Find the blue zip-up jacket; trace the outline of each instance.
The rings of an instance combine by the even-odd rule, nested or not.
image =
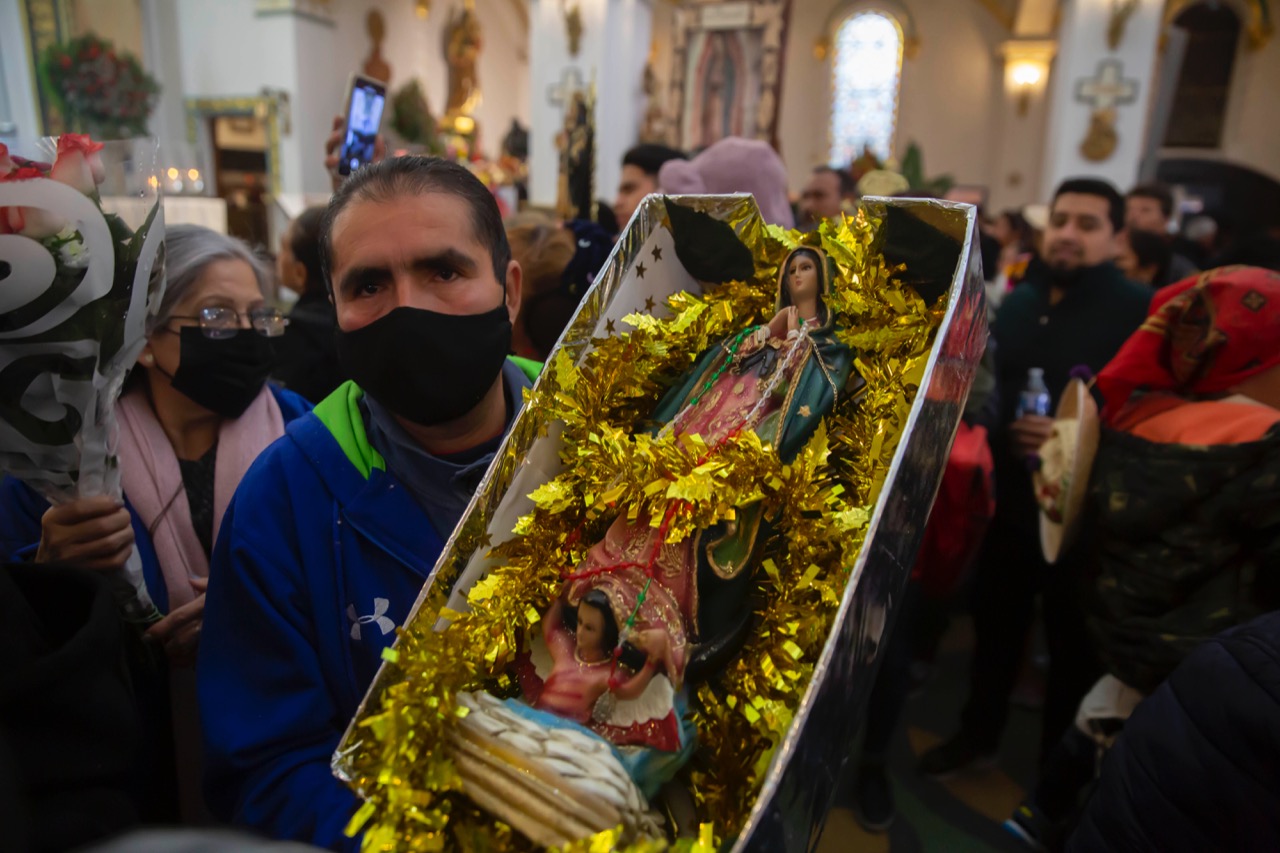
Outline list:
[[[260,457],[244,478],[223,522],[212,562],[197,675],[206,754],[206,799],[214,815],[273,836],[338,849],[358,850],[359,839],[347,839],[343,832],[356,806],[356,796],[332,775],[329,761],[378,668],[383,650],[392,644],[440,553],[448,531],[438,533],[424,510],[368,441],[359,402],[363,392],[349,381],[294,425]],[[526,387],[539,366],[517,360],[519,383]]]
[[[50,505],[41,495],[18,479],[6,475],[0,482],[0,561],[6,562],[32,559],[37,551],[41,534],[41,518]],[[161,613],[169,613],[167,590],[152,541],[145,525],[126,497],[124,506],[129,510],[135,537],[135,547],[141,561],[144,579],[148,593]],[[268,386],[277,402],[285,425],[310,412],[313,406],[297,394],[276,386]]]

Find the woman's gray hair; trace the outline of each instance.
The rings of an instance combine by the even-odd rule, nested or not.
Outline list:
[[[166,230],[164,241],[164,271],[166,286],[157,314],[147,319],[146,330],[148,337],[156,329],[168,323],[176,306],[189,292],[210,264],[222,260],[242,260],[253,270],[260,291],[265,296],[271,276],[270,267],[242,240],[222,234],[205,227],[193,225],[171,225]]]

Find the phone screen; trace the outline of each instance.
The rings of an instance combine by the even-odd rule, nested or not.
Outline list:
[[[347,120],[344,138],[340,150],[337,170],[340,175],[348,175],[373,160],[375,144],[385,103],[385,87],[376,81],[358,76],[352,83],[350,100],[347,106]]]

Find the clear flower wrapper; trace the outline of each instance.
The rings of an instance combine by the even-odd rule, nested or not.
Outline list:
[[[146,317],[157,309],[163,290],[163,210],[160,201],[156,143],[152,138],[96,143],[87,136],[67,134],[44,141],[47,162],[25,159],[0,146],[0,455],[5,473],[21,479],[54,504],[93,496],[123,497],[118,463],[115,406],[126,376],[144,346]],[[119,605],[127,618],[144,623],[158,616],[144,583],[136,549],[114,584]],[[126,199],[118,213],[112,199]]]

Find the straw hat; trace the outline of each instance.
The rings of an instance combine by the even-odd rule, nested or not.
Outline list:
[[[1040,468],[1033,476],[1036,499],[1040,509],[1040,534],[1043,556],[1048,563],[1055,564],[1074,539],[1083,510],[1093,461],[1097,451],[1100,430],[1098,408],[1089,390],[1091,383],[1077,377],[1070,380],[1059,402],[1051,435],[1039,452]]]

